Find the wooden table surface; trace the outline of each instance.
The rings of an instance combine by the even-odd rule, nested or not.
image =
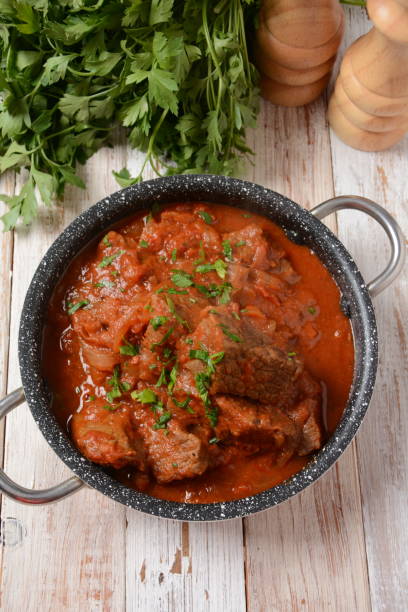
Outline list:
[[[408,458],[407,269],[403,275],[375,301],[380,337],[380,363],[375,393],[365,421],[356,438],[334,467],[314,485],[283,505],[249,518],[211,524],[178,523],[146,516],[118,504],[88,488],[59,503],[46,507],[23,506],[3,497],[2,508],[4,546],[0,548],[2,576],[0,609],[8,612],[185,611],[255,612],[262,611],[404,611],[408,609]],[[397,218],[408,236],[408,137],[391,151],[375,154],[360,153],[345,146],[328,130],[325,115],[328,100],[324,98],[303,109],[284,109],[263,103],[257,131],[250,136],[256,153],[255,165],[246,172],[249,179],[283,193],[308,208],[337,194],[359,194],[376,200]],[[83,170],[87,191],[68,191],[63,207],[40,211],[40,221],[31,228],[1,235],[0,305],[0,366],[2,395],[21,385],[16,351],[20,311],[26,290],[38,262],[57,235],[79,212],[117,188],[110,170],[140,165],[141,157],[123,145],[101,151]],[[4,436],[4,463],[7,474],[28,487],[47,487],[67,477],[68,471],[40,435],[25,404],[8,416]],[[389,254],[386,239],[374,222],[358,212],[342,212],[329,223],[352,253],[367,281],[383,268]],[[361,9],[347,9],[347,44],[370,27]],[[4,528],[14,528],[17,520],[24,536],[18,547],[6,539]],[[2,180],[0,192],[12,192],[22,179],[10,175]]]

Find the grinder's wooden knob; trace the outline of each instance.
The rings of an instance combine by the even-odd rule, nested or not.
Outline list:
[[[310,102],[318,97],[327,84],[344,29],[344,14],[338,0],[262,0],[255,46],[255,59],[261,75],[261,94],[273,103],[288,106],[300,106]]]
[[[341,139],[352,147],[367,151],[377,151],[387,149],[401,139],[408,130],[408,0],[368,0],[367,8],[374,25],[370,32],[356,41],[346,52],[330,103],[328,115],[331,126]]]

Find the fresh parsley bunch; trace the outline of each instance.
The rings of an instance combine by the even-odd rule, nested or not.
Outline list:
[[[250,152],[245,143],[245,129],[255,124],[258,97],[256,71],[248,57],[245,28],[251,25],[257,10],[257,0],[71,0],[0,0],[0,131],[0,174],[9,169],[27,168],[30,175],[18,195],[0,197],[10,208],[2,218],[5,229],[13,228],[20,218],[27,225],[37,215],[37,193],[47,206],[63,193],[66,182],[84,188],[82,180],[75,174],[78,163],[82,164],[102,146],[108,144],[112,129],[119,124],[127,128],[130,145],[146,151],[146,159],[159,174],[158,162],[165,166],[167,173],[205,172],[232,174],[239,156]],[[141,173],[132,179],[126,169],[115,174],[122,187],[142,180],[144,165]]]

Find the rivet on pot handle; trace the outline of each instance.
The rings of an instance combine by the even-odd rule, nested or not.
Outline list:
[[[0,492],[21,503],[37,505],[42,504],[46,504],[57,501],[74,493],[81,488],[84,484],[78,477],[72,477],[61,483],[48,489],[38,490],[34,490],[28,489],[19,485],[13,481],[0,468]],[[0,419],[6,416],[13,409],[25,401],[24,390],[20,388],[5,397],[0,401]]]
[[[367,214],[376,220],[384,229],[389,239],[391,247],[391,257],[384,271],[373,280],[367,284],[367,288],[371,296],[374,297],[380,293],[388,286],[389,286],[402,270],[405,260],[406,253],[404,236],[401,229],[393,217],[383,208],[378,204],[371,200],[358,196],[339,196],[322,203],[310,211],[317,219],[321,220],[330,214],[343,209],[352,209],[361,211]]]

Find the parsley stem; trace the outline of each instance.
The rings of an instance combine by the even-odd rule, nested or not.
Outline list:
[[[141,178],[146,165],[149,161],[152,166],[154,170],[152,163],[152,156],[154,144],[157,134],[167,114],[169,109],[165,109],[162,113],[153,130],[151,137],[150,137],[145,159],[141,169],[137,178]]]
[[[207,16],[208,8],[208,0],[204,0],[202,7],[203,30],[206,41],[208,48],[208,50],[216,70],[218,74],[218,95],[216,107],[215,109],[218,116],[220,109],[222,93],[224,89],[224,82],[223,75],[213,44],[210,34],[208,26],[208,20]],[[220,146],[218,148],[220,151]]]

